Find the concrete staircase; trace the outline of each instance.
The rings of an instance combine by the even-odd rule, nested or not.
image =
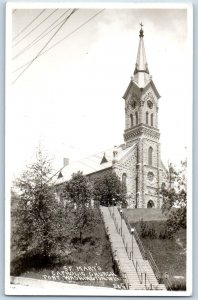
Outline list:
[[[119,269],[121,275],[128,289],[137,290],[166,290],[165,285],[159,284],[155,275],[148,260],[144,259],[141,253],[138,245],[134,236],[130,233],[125,221],[121,216],[119,211],[118,211],[117,207],[101,207],[100,208],[103,218],[106,230],[110,240],[112,251],[114,258],[117,262]]]

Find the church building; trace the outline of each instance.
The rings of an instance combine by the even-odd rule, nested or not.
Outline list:
[[[64,167],[59,172],[56,180],[57,192],[58,197],[60,197],[61,191],[61,185],[66,181],[70,179],[72,174],[81,171],[91,180],[103,175],[108,172],[115,172],[126,187],[127,191],[127,200],[129,208],[160,208],[162,204],[162,199],[160,195],[160,187],[166,183],[166,178],[167,172],[161,160],[160,149],[160,134],[158,126],[158,115],[159,105],[158,101],[160,96],[149,72],[144,45],[144,34],[141,23],[141,29],[139,33],[139,44],[134,73],[124,94],[123,98],[125,102],[125,120],[124,143],[116,147],[113,147],[102,152],[69,164],[69,160],[65,159]]]

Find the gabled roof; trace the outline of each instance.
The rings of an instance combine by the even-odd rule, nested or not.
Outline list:
[[[158,99],[161,97],[152,79],[146,84],[145,88],[144,86],[144,90],[149,86],[147,85],[151,85],[151,86],[153,89]]]
[[[58,174],[55,183],[57,185],[69,180],[70,180],[73,173],[77,173],[79,171],[83,172],[83,175],[89,175],[93,173],[101,171],[112,167],[114,158],[113,152],[115,151],[115,147],[110,148],[106,150],[90,156],[74,162],[72,162],[68,165],[62,168]],[[122,144],[116,148],[117,155],[116,156],[116,161],[118,162],[130,151],[133,146],[124,149]],[[104,152],[105,153],[105,157],[107,161],[101,164],[101,162],[104,156]],[[62,177],[58,175],[61,173]]]

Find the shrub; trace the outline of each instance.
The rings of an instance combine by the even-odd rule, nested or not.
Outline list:
[[[140,235],[143,239],[144,238],[147,236],[147,226],[145,222],[144,222],[142,218],[140,221]]]
[[[157,234],[154,228],[148,228],[147,233],[147,237],[148,237],[152,239],[156,239],[157,238]]]
[[[141,219],[140,224],[140,236],[143,238],[147,238],[147,237],[151,239],[155,239],[157,238],[157,234],[155,229],[152,227],[148,227],[148,225],[142,220],[144,219]]]

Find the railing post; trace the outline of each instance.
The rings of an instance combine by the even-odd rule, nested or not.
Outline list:
[[[142,272],[141,273],[141,285],[143,283]]]
[[[146,285],[146,271],[145,273],[145,287]]]
[[[121,238],[122,236],[122,209],[120,209],[121,222]]]

